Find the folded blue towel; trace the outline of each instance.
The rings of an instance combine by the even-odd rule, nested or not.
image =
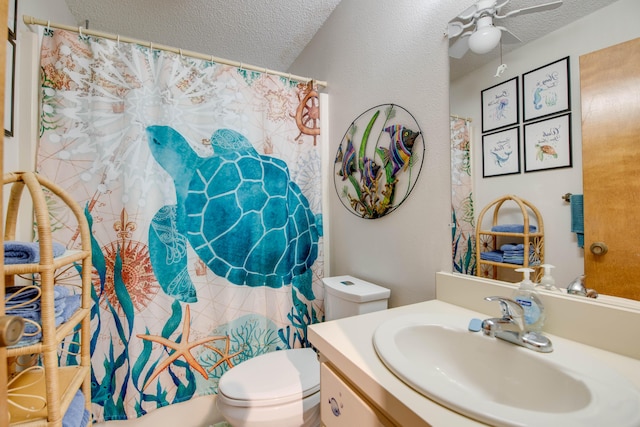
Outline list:
[[[81,300],[82,296],[79,294],[71,295],[66,298],[65,305],[62,316],[65,322],[80,308],[81,304]]]
[[[41,321],[39,309],[38,311],[26,313],[13,313],[10,311],[6,311],[6,315],[19,316],[26,320],[24,323],[24,329],[23,334],[19,341],[11,347],[19,347],[38,342],[42,339],[41,328]]]
[[[492,227],[490,231],[500,232],[524,233],[524,224],[504,224],[502,225],[497,225]],[[534,232],[537,230],[536,226],[530,225],[529,228],[529,232]]]
[[[499,262],[503,262],[503,252],[498,250],[494,250],[494,251],[481,252],[480,255],[481,259],[489,261]]]
[[[34,286],[29,285],[27,286],[12,286],[5,288],[5,308],[10,308],[17,305],[26,303],[39,302],[39,298],[40,290]]]
[[[5,241],[4,244],[4,264],[17,264],[36,263],[40,261],[40,250],[38,242]],[[55,242],[52,245],[53,255],[54,257],[61,256],[66,250],[64,246]]]
[[[524,244],[518,244],[513,243],[509,244],[503,244],[500,248],[500,250],[505,251],[519,251],[520,253],[524,253]]]
[[[57,300],[65,298],[71,294],[71,291],[68,286],[56,285],[54,287],[54,300],[57,301]]]
[[[78,390],[72,400],[63,418],[62,423],[62,427],[84,427],[88,425],[89,419],[89,415],[87,411],[84,406],[84,396],[81,390]]]

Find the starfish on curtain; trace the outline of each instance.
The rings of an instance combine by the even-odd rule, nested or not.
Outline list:
[[[189,305],[186,305],[185,316],[183,322],[183,327],[180,342],[171,341],[163,337],[155,335],[148,335],[138,334],[137,337],[146,340],[159,343],[169,349],[175,350],[161,364],[157,366],[153,373],[143,386],[143,390],[165,369],[179,357],[183,357],[194,370],[198,371],[205,379],[209,379],[206,371],[191,354],[190,350],[205,343],[222,339],[227,339],[227,336],[210,336],[189,343],[190,323],[190,310]]]
[[[234,366],[232,359],[240,354],[244,351],[244,346],[242,346],[241,350],[237,351],[236,353],[230,354],[230,340],[229,336],[226,336],[225,339],[226,340],[224,352],[217,348],[207,345],[204,346],[212,350],[222,357],[211,367],[208,369],[211,373],[220,365],[226,362],[229,368],[235,367]]]

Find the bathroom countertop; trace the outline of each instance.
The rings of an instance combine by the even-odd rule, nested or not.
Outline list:
[[[387,369],[378,357],[373,346],[373,333],[379,325],[390,318],[406,314],[427,312],[431,313],[456,314],[469,318],[485,318],[486,315],[438,300],[433,300],[382,311],[316,324],[309,327],[309,339],[324,357],[341,372],[373,403],[400,425],[407,426],[479,426],[483,424],[452,411],[425,397],[408,386]],[[578,348],[581,354],[585,354],[617,371],[631,382],[640,390],[640,360],[610,352],[545,333],[557,349],[565,342],[570,342]]]

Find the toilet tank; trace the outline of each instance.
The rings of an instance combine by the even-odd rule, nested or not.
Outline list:
[[[325,320],[333,320],[346,317],[387,309],[390,290],[366,281],[350,276],[346,275],[344,276],[324,277],[323,281],[325,289],[324,307],[325,311]]]

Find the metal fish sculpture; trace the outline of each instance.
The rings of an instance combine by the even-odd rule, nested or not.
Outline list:
[[[385,128],[384,131],[389,133],[391,138],[389,149],[382,149],[386,157],[393,163],[393,176],[401,169],[406,169],[411,156],[415,140],[420,134],[420,132],[415,132],[401,125],[396,124]]]
[[[353,144],[351,139],[347,137],[347,145],[346,149],[343,154],[342,162],[342,166],[339,174],[342,178],[343,181],[347,179],[347,177],[354,173],[357,169],[356,168],[356,151]]]
[[[381,170],[380,166],[371,159],[367,157],[364,158],[363,165],[362,176],[364,184],[367,188],[371,189],[376,181],[378,180]]]

